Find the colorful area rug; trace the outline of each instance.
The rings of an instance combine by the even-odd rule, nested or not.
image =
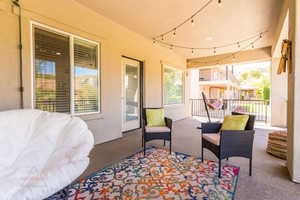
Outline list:
[[[135,199],[153,199],[162,200],[189,199],[212,200],[230,200],[234,198],[235,190],[239,172],[239,168],[227,165],[223,166],[221,179],[217,177],[218,165],[213,161],[205,161],[202,163],[200,158],[195,158],[182,153],[175,153],[169,154],[168,151],[152,147],[147,149],[147,154],[145,158],[142,151],[122,160],[118,163],[100,170],[86,178],[82,179],[74,184],[70,185],[61,191],[48,198],[48,200],[56,200],[60,199],[75,200],[98,200],[103,199],[107,200],[120,199],[130,200]]]

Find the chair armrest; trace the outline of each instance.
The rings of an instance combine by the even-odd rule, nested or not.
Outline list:
[[[171,130],[172,130],[172,119],[165,117],[165,122],[167,127]]]
[[[143,132],[144,131],[146,126],[146,122],[145,119],[142,118],[142,125],[141,123],[142,127]]]
[[[218,133],[222,125],[222,123],[214,122],[212,123],[202,123],[201,125],[202,129],[202,133]]]

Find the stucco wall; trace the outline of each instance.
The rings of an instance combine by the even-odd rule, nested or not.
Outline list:
[[[273,126],[286,127],[287,125],[287,73],[284,73],[280,75],[277,74],[277,70],[279,65],[280,58],[272,58],[271,79],[271,125]]]
[[[162,74],[161,61],[172,63],[177,67],[186,70],[186,62],[184,58],[167,49],[152,44],[152,41],[125,28],[71,0],[21,0],[23,11],[22,26],[24,66],[25,106],[27,108],[32,108],[32,81],[31,58],[31,35],[30,22],[31,20],[92,40],[100,42],[101,46],[101,86],[102,114],[83,116],[82,118],[86,120],[95,137],[96,143],[100,143],[114,139],[122,136],[121,129],[121,84],[121,56],[124,55],[142,60],[144,63],[145,89],[144,94],[145,106],[157,107],[162,105]],[[19,83],[18,44],[18,25],[16,8],[13,13],[9,0],[0,0],[0,20],[1,24],[0,37],[0,110],[14,109],[19,108],[19,96],[18,87]],[[186,92],[186,104],[166,107],[166,114],[174,119],[180,119],[188,116],[187,101],[188,92]],[[186,77],[186,82],[188,82],[188,73]]]

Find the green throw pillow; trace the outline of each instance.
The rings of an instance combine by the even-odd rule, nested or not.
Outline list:
[[[221,129],[221,131],[224,130],[245,130],[245,128],[247,124],[249,117],[248,115],[234,115],[230,116],[225,116]]]
[[[166,126],[164,116],[164,109],[146,109],[147,125],[147,126],[151,127],[158,126]]]

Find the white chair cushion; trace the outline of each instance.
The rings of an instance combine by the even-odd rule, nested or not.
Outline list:
[[[220,144],[220,134],[218,133],[212,133],[208,134],[202,134],[202,137],[206,140],[213,144],[217,145],[218,147]]]
[[[146,132],[158,133],[161,132],[171,132],[170,128],[166,127],[167,126],[154,127],[150,127],[146,126],[145,129]]]

